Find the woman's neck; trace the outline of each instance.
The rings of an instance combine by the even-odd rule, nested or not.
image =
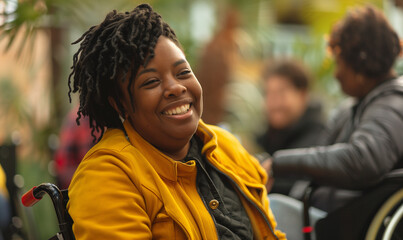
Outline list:
[[[189,150],[190,144],[190,142],[188,142],[184,147],[176,149],[177,150],[171,151],[165,151],[161,150],[164,154],[170,157],[174,160],[176,161],[180,161],[184,159],[186,157]]]

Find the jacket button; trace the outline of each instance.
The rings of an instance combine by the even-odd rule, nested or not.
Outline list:
[[[213,210],[217,209],[219,205],[219,204],[218,200],[214,199],[209,202],[209,207]]]

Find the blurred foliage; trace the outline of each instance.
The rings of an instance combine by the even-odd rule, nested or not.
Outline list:
[[[38,29],[47,28],[60,28],[66,30],[71,30],[73,33],[78,32],[84,33],[90,26],[100,23],[109,11],[115,9],[119,11],[126,11],[132,9],[137,5],[143,2],[149,3],[169,21],[173,28],[178,30],[180,36],[185,45],[191,44],[188,39],[189,34],[188,21],[186,21],[189,16],[188,10],[192,1],[180,0],[171,1],[157,0],[144,1],[122,0],[116,0],[112,1],[106,0],[100,0],[96,1],[88,0],[28,0],[15,2],[18,0],[0,0],[7,6],[6,9],[11,9],[10,13],[6,11],[0,14],[5,21],[0,25],[0,38],[7,37],[8,41],[6,52],[14,43],[18,32],[24,32],[24,40],[36,39],[31,35],[34,35]],[[33,45],[33,43],[24,41],[19,47],[21,51],[26,43]]]
[[[314,77],[314,81],[312,84],[312,91],[315,99],[321,102],[327,115],[329,111],[337,106],[344,96],[340,89],[338,82],[334,78],[333,74],[334,68],[334,62],[332,56],[327,50],[327,43],[325,39],[320,37],[311,39],[309,44],[303,41],[297,39],[291,50],[293,51],[295,57],[302,60],[307,64]]]
[[[2,120],[7,123],[7,127],[2,130],[10,136],[15,133],[15,129],[28,128],[30,131],[28,138],[28,142],[32,143],[32,148],[30,152],[31,158],[41,159],[44,165],[49,161],[50,156],[49,155],[50,151],[48,143],[48,137],[53,131],[52,127],[47,124],[39,127],[36,123],[37,122],[34,118],[26,101],[25,95],[21,94],[20,90],[15,86],[11,80],[7,79],[0,79],[0,101]],[[19,139],[8,139],[8,141],[14,141],[14,144],[18,144]]]
[[[7,46],[5,50],[9,50],[15,39],[19,31],[24,31],[24,37],[25,41],[22,41],[20,48],[19,54],[21,54],[23,47],[28,39],[35,39],[29,36],[36,32],[34,31],[37,26],[41,18],[46,12],[46,5],[44,6],[42,1],[24,1],[20,2],[12,1],[3,1],[5,9],[9,10],[1,13],[1,16],[4,22],[0,27],[1,30],[0,35],[1,39],[8,36],[8,42]]]
[[[322,34],[329,31],[329,27],[333,25],[338,20],[342,18],[348,10],[356,6],[370,4],[380,8],[383,6],[383,0],[328,0],[324,1],[320,0],[273,0],[273,9],[276,9],[276,18],[277,22],[289,24],[298,24],[309,25],[315,33]]]
[[[29,115],[25,106],[23,103],[23,97],[20,93],[17,87],[13,85],[12,81],[9,79],[2,79],[0,82],[0,106],[2,106],[2,113],[4,117],[10,118],[14,120],[18,124],[25,122],[29,119]],[[6,121],[9,122],[11,121]]]
[[[308,2],[306,6],[302,9],[301,14],[303,19],[306,19],[307,22],[312,28],[315,33],[321,34],[329,32],[330,28],[334,23],[343,18],[346,12],[356,6],[371,4],[381,9],[383,5],[383,0],[331,0],[329,1],[311,0],[310,1],[304,0]]]

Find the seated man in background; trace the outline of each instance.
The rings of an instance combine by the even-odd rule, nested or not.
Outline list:
[[[311,75],[306,68],[301,62],[290,59],[284,59],[270,63],[265,69],[263,74],[265,98],[264,104],[267,122],[267,130],[262,135],[257,138],[258,145],[265,151],[271,155],[278,150],[294,148],[299,148],[320,145],[319,137],[325,128],[323,122],[322,109],[319,103],[311,101],[309,95],[309,86],[311,81]],[[293,185],[294,186],[295,180],[288,178],[277,178],[272,188],[271,192],[288,195]]]
[[[10,218],[10,208],[8,199],[8,195],[6,187],[6,176],[0,164],[0,240],[3,240],[2,229],[6,228],[9,222]]]

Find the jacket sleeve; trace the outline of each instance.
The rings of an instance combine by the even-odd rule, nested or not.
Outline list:
[[[77,240],[90,240],[95,239],[102,240],[147,239],[151,239],[152,235],[150,229],[151,223],[146,211],[145,203],[139,188],[129,177],[130,167],[117,157],[110,154],[100,154],[94,153],[95,156],[82,162],[74,177],[69,189],[69,197],[68,210],[74,222],[73,227],[73,231]]]
[[[403,102],[402,98],[395,98],[390,101],[384,101],[372,104],[361,117],[358,124],[347,143],[340,143],[328,146],[300,149],[278,151],[273,158],[273,167],[274,175],[280,176],[289,175],[300,177],[305,176],[309,176],[314,181],[323,184],[350,189],[359,189],[367,187],[381,180],[383,176],[394,168],[402,156],[403,150],[403,114],[401,108]]]

